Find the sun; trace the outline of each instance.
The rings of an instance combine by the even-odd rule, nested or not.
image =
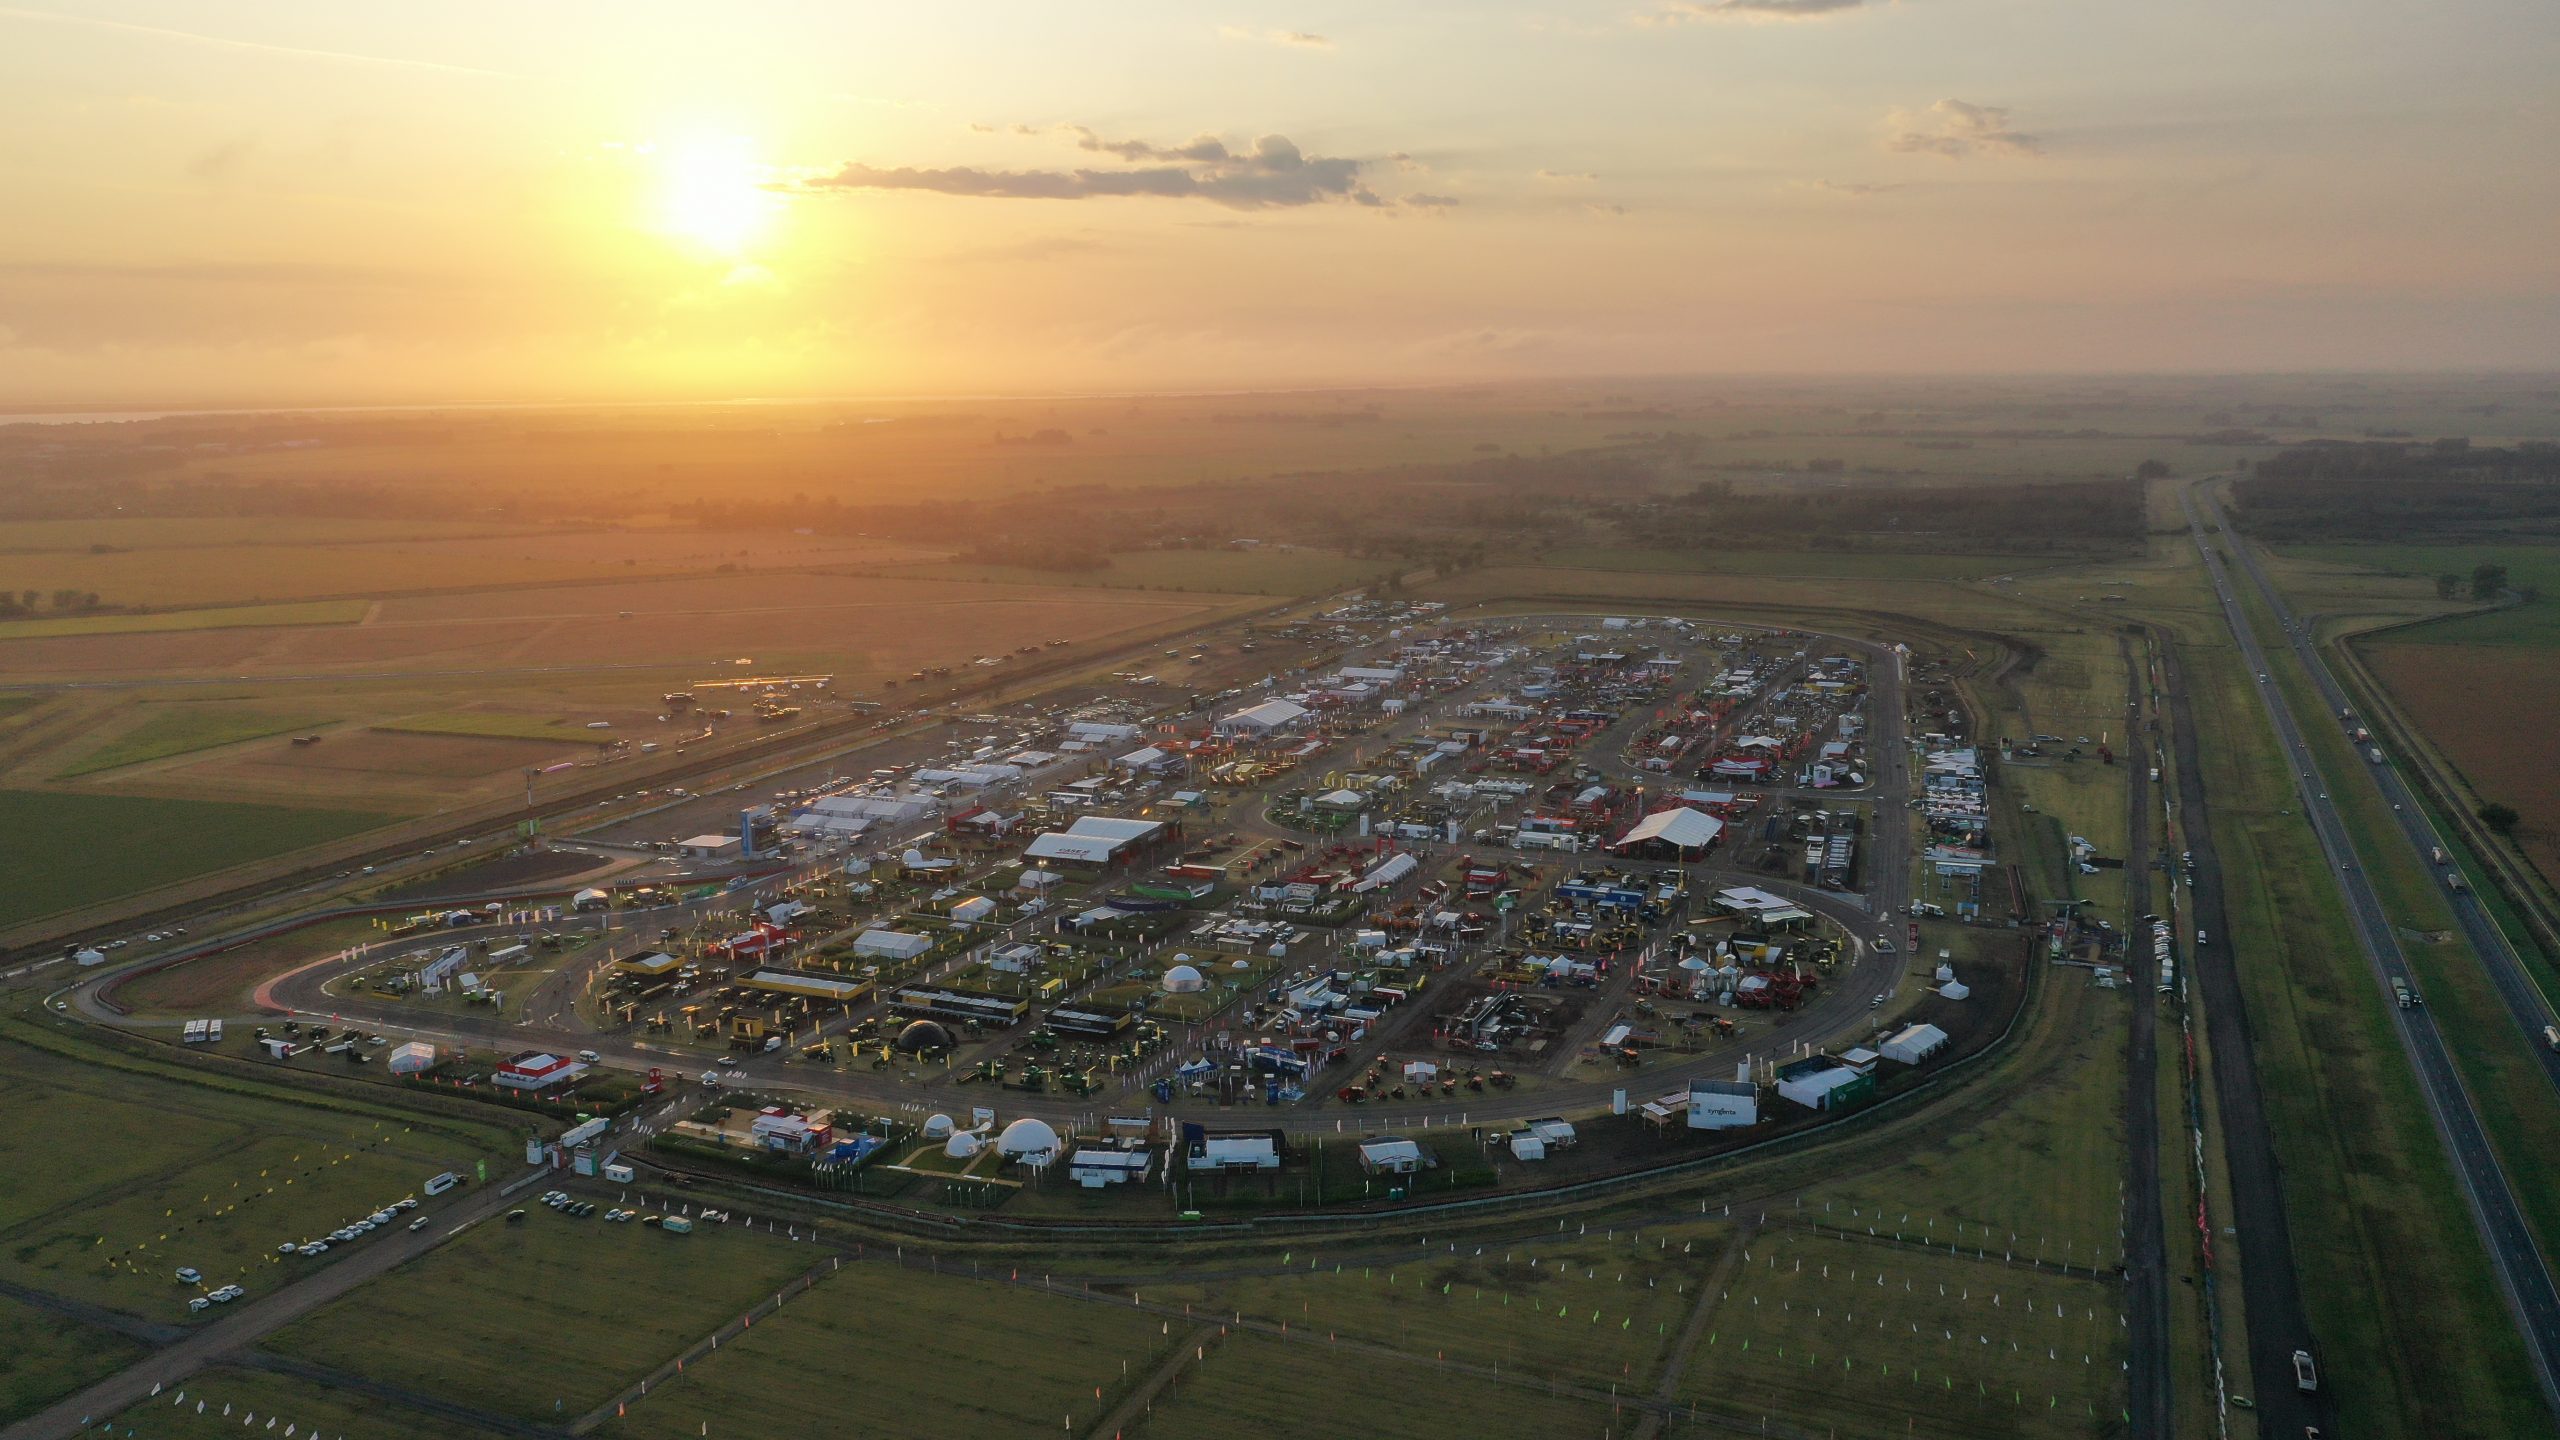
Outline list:
[[[778,199],[765,186],[765,169],[754,158],[751,144],[741,137],[694,140],[664,151],[660,163],[659,220],[664,230],[726,257],[739,257],[765,232]]]

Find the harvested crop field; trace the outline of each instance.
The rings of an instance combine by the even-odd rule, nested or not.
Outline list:
[[[0,673],[36,678],[223,674],[243,677],[660,665],[680,684],[747,657],[759,666],[827,670],[854,684],[874,684],[926,665],[956,664],[1052,639],[1095,640],[1140,628],[1165,626],[1251,600],[1148,592],[787,573],[485,591],[387,600],[360,625],[0,640]]]
[[[2560,652],[2509,645],[2390,644],[2373,646],[2364,653],[2403,709],[2484,800],[2508,804],[2523,816],[2517,832],[2522,848],[2546,877],[2560,882],[2560,769],[2553,766],[2548,716],[2560,707]]]
[[[356,730],[327,732],[316,745],[294,746],[286,737],[247,746],[151,776],[153,789],[242,798],[335,799],[404,808],[440,808],[455,801],[455,786],[515,786],[523,769],[594,755],[592,747],[566,739],[547,741]]]
[[[743,570],[798,566],[910,562],[938,558],[938,552],[894,542],[762,532],[568,530],[442,538],[296,540],[290,520],[279,525],[279,542],[196,546],[146,544],[107,552],[22,553],[12,556],[12,584],[45,590],[69,588],[96,593],[110,605],[197,606],[395,593],[523,583],[528,578],[575,580],[628,574],[707,573],[726,565]]]
[[[329,718],[212,704],[163,704],[139,708],[132,725],[80,754],[57,778],[70,778],[308,729],[327,723]]]

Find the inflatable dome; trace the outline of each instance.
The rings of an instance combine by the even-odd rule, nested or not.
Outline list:
[[[1702,958],[1692,955],[1680,961],[1678,968],[1694,973],[1708,971],[1711,967],[1708,962]]]
[[[964,1131],[951,1133],[944,1146],[944,1154],[949,1158],[966,1160],[977,1156],[983,1144],[975,1134]]]
[[[924,1138],[934,1140],[946,1139],[953,1134],[955,1127],[954,1122],[949,1115],[936,1113],[930,1116],[923,1124],[922,1131]]]
[[[893,1042],[896,1048],[912,1053],[955,1048],[949,1029],[932,1020],[920,1019],[910,1023],[900,1031]]]
[[[1026,1117],[1013,1122],[1003,1130],[997,1141],[999,1152],[1007,1159],[1037,1162],[1054,1155],[1060,1147],[1059,1137],[1053,1128],[1041,1120]]]
[[[1166,971],[1162,980],[1162,988],[1169,993],[1191,993],[1203,990],[1206,982],[1200,971],[1189,964],[1175,964]]]

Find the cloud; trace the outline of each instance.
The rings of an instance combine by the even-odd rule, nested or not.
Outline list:
[[[1629,213],[1627,207],[1620,203],[1601,201],[1589,201],[1584,203],[1583,208],[1591,213],[1609,217],[1621,217]]]
[[[1408,173],[1426,172],[1429,168],[1427,164],[1406,152],[1396,151],[1389,154],[1386,159],[1400,171]]]
[[[1220,28],[1221,37],[1229,40],[1246,41],[1291,48],[1322,50],[1332,50],[1336,48],[1334,41],[1323,35],[1310,32],[1274,28],[1258,30],[1229,24]]]
[[[233,39],[184,30],[0,4],[0,19],[5,19],[97,29],[206,48],[279,55],[296,58],[490,78],[522,79],[527,77],[513,73],[430,61],[388,57]]]
[[[1444,195],[1417,192],[1402,197],[1401,203],[1407,206],[1431,210],[1443,210],[1456,207],[1462,203],[1458,198]]]
[[[1869,0],[1672,0],[1650,14],[1639,18],[1641,24],[1668,25],[1722,21],[1769,22],[1816,20],[1868,7]]]
[[[1551,183],[1582,183],[1598,181],[1599,176],[1592,172],[1569,172],[1543,168],[1535,172],[1536,179]]]
[[[1309,156],[1285,136],[1264,135],[1247,151],[1234,150],[1210,135],[1168,148],[1143,141],[1109,141],[1081,127],[1069,127],[1082,149],[1145,165],[1134,169],[990,170],[971,167],[930,168],[877,166],[851,161],[832,173],[805,178],[785,188],[807,193],[902,189],[976,198],[1063,200],[1138,197],[1198,199],[1241,211],[1342,202],[1374,207],[1386,203],[1359,180],[1363,162],[1350,158]]]
[[[1978,154],[2037,155],[2044,149],[2040,137],[2013,129],[2009,107],[1982,105],[1950,98],[1940,100],[1916,115],[1901,110],[1889,113],[1886,124],[1891,132],[1887,148],[1897,152],[1934,154],[1953,159]]]
[[[1903,184],[1896,182],[1841,182],[1824,179],[1796,182],[1797,187],[1854,198],[1864,198],[1908,188]]]

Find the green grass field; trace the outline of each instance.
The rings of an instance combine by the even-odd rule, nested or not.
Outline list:
[[[1221,1440],[1273,1431],[1311,1440],[1372,1440],[1376,1437],[1465,1435],[1472,1440],[1578,1440],[1631,1432],[1613,1426],[1608,1405],[1485,1381],[1471,1374],[1349,1350],[1249,1333],[1221,1338],[1154,1400],[1153,1408],[1130,1433],[1134,1440]]]
[[[363,1393],[255,1370],[225,1367],[204,1371],[119,1414],[96,1433],[145,1440],[193,1440],[197,1437],[237,1436],[246,1431],[262,1437],[284,1435],[289,1426],[305,1437],[327,1436],[332,1440],[380,1440],[384,1437],[431,1436],[439,1440],[495,1440],[511,1432],[480,1426],[456,1413],[419,1409]]]
[[[2123,1396],[2117,1292],[2110,1283],[1853,1239],[1796,1233],[1757,1235],[1682,1374],[1680,1397],[1733,1420],[1821,1417],[1849,1434],[1941,1437],[1951,1440],[1991,1435],[2073,1437],[2122,1435]]]
[[[363,600],[332,600],[284,604],[214,607],[128,614],[114,613],[0,621],[0,640],[49,638],[71,636],[194,631],[222,629],[350,624],[363,620],[371,603]]]
[[[2016,1091],[1989,1122],[1947,1132],[1915,1146],[1898,1166],[1886,1171],[1850,1173],[1806,1192],[1804,1217],[1839,1226],[1878,1224],[1886,1232],[2004,1250],[2013,1234],[2021,1251],[2059,1261],[2114,1263],[2121,1253],[2120,1196],[2124,1167],[2124,1030],[2128,1004],[2152,1002],[2141,991],[2095,989],[2084,970],[2063,970],[2046,998],[2064,1025],[2068,1060],[2050,1077]]]
[[[208,705],[170,704],[151,706],[141,723],[116,735],[57,774],[57,779],[67,779],[234,743],[305,730],[327,722],[328,717],[221,708]]]
[[[0,1426],[19,1419],[115,1372],[144,1353],[141,1344],[117,1333],[81,1323],[0,1296]]]
[[[410,716],[370,727],[383,732],[550,741],[602,747],[613,743],[612,732],[585,730],[583,722],[569,718],[472,711],[452,711]]]
[[[753,1416],[753,1434],[780,1440],[847,1435],[1024,1437],[1081,1432],[1189,1332],[1129,1305],[1074,1299],[1024,1287],[902,1270],[886,1264],[851,1262],[647,1396],[597,1433],[615,1437],[678,1437],[735,1430],[741,1417]],[[842,1358],[846,1386],[808,1384],[811,1362],[822,1357]]]
[[[31,1288],[165,1322],[183,1323],[188,1290],[171,1279],[180,1265],[201,1270],[209,1286],[233,1281],[260,1293],[326,1259],[277,1258],[278,1243],[313,1238],[417,1189],[428,1176],[501,1151],[508,1129],[427,1119],[384,1106],[288,1091],[89,1046],[79,1037],[19,1023],[0,1033],[0,1101],[32,1122],[0,1128],[0,1276]],[[63,1163],[74,1146],[82,1163]]]
[[[223,868],[284,853],[391,823],[399,817],[354,811],[27,790],[0,790],[0,832],[19,837],[8,865],[0,867],[0,927],[125,896]]]
[[[2457,616],[2393,632],[2393,643],[2516,645],[2547,648],[2560,645],[2560,546],[2496,545],[2469,546],[2338,545],[2284,547],[2283,557],[2431,580],[2441,574],[2457,574],[2467,582],[2475,566],[2486,563],[2507,565],[2511,588],[2537,588],[2545,598],[2527,604],[2483,613]]]
[[[1441,1356],[1548,1379],[1595,1385],[1643,1383],[1652,1377],[1697,1298],[1696,1290],[1726,1233],[1716,1226],[1663,1227],[1636,1236],[1633,1230],[1533,1241],[1419,1261],[1354,1264],[1236,1280],[1216,1287],[1215,1305],[1258,1319],[1384,1345],[1414,1354]]]
[[[367,1288],[278,1333],[271,1345],[276,1350],[400,1386],[471,1399],[473,1404],[527,1419],[575,1418],[741,1313],[821,1258],[818,1248],[713,1225],[689,1236],[671,1236],[651,1227],[566,1217],[536,1205],[523,1223],[484,1222]]]

